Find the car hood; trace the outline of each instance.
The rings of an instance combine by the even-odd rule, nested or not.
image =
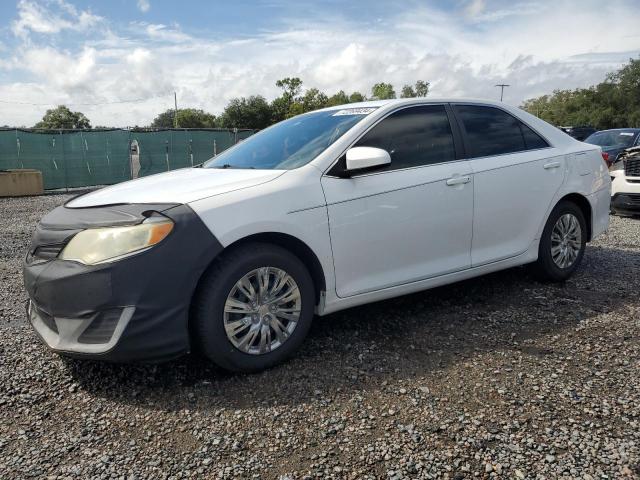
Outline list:
[[[616,146],[603,146],[601,147],[603,152],[610,152],[624,149],[624,147]]]
[[[65,205],[69,208],[79,208],[118,204],[137,203],[177,203],[184,204],[208,197],[255,186],[273,180],[287,171],[281,170],[227,169],[201,168],[187,168],[153,175],[103,188],[75,198]]]

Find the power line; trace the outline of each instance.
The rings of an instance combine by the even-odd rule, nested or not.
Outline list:
[[[173,94],[174,93],[168,93],[145,98],[141,98],[128,100],[124,100],[107,102],[85,103],[68,103],[64,102],[44,103],[21,102],[17,101],[6,100],[0,99],[0,103],[7,104],[23,105],[38,106],[51,106],[63,104],[69,106],[96,106],[109,105],[129,103],[137,103],[146,101],[158,98],[163,98]]]

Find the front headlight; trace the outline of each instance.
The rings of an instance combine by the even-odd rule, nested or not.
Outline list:
[[[609,167],[609,171],[625,170],[624,169],[624,161],[622,160],[618,160]]]
[[[93,228],[81,231],[72,238],[59,255],[60,259],[77,261],[84,264],[91,265],[115,260],[151,247],[164,239],[173,229],[173,222],[165,217],[152,217],[137,225],[117,227]]]

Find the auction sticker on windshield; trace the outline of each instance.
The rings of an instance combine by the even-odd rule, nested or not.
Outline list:
[[[352,108],[340,110],[332,115],[334,116],[351,115],[366,115],[376,110],[378,107],[365,107],[363,108]]]

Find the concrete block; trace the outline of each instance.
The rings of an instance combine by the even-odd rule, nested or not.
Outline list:
[[[42,173],[40,171],[31,169],[12,169],[10,170],[4,170],[0,171],[0,197],[13,196],[18,196],[39,195],[44,193]]]

